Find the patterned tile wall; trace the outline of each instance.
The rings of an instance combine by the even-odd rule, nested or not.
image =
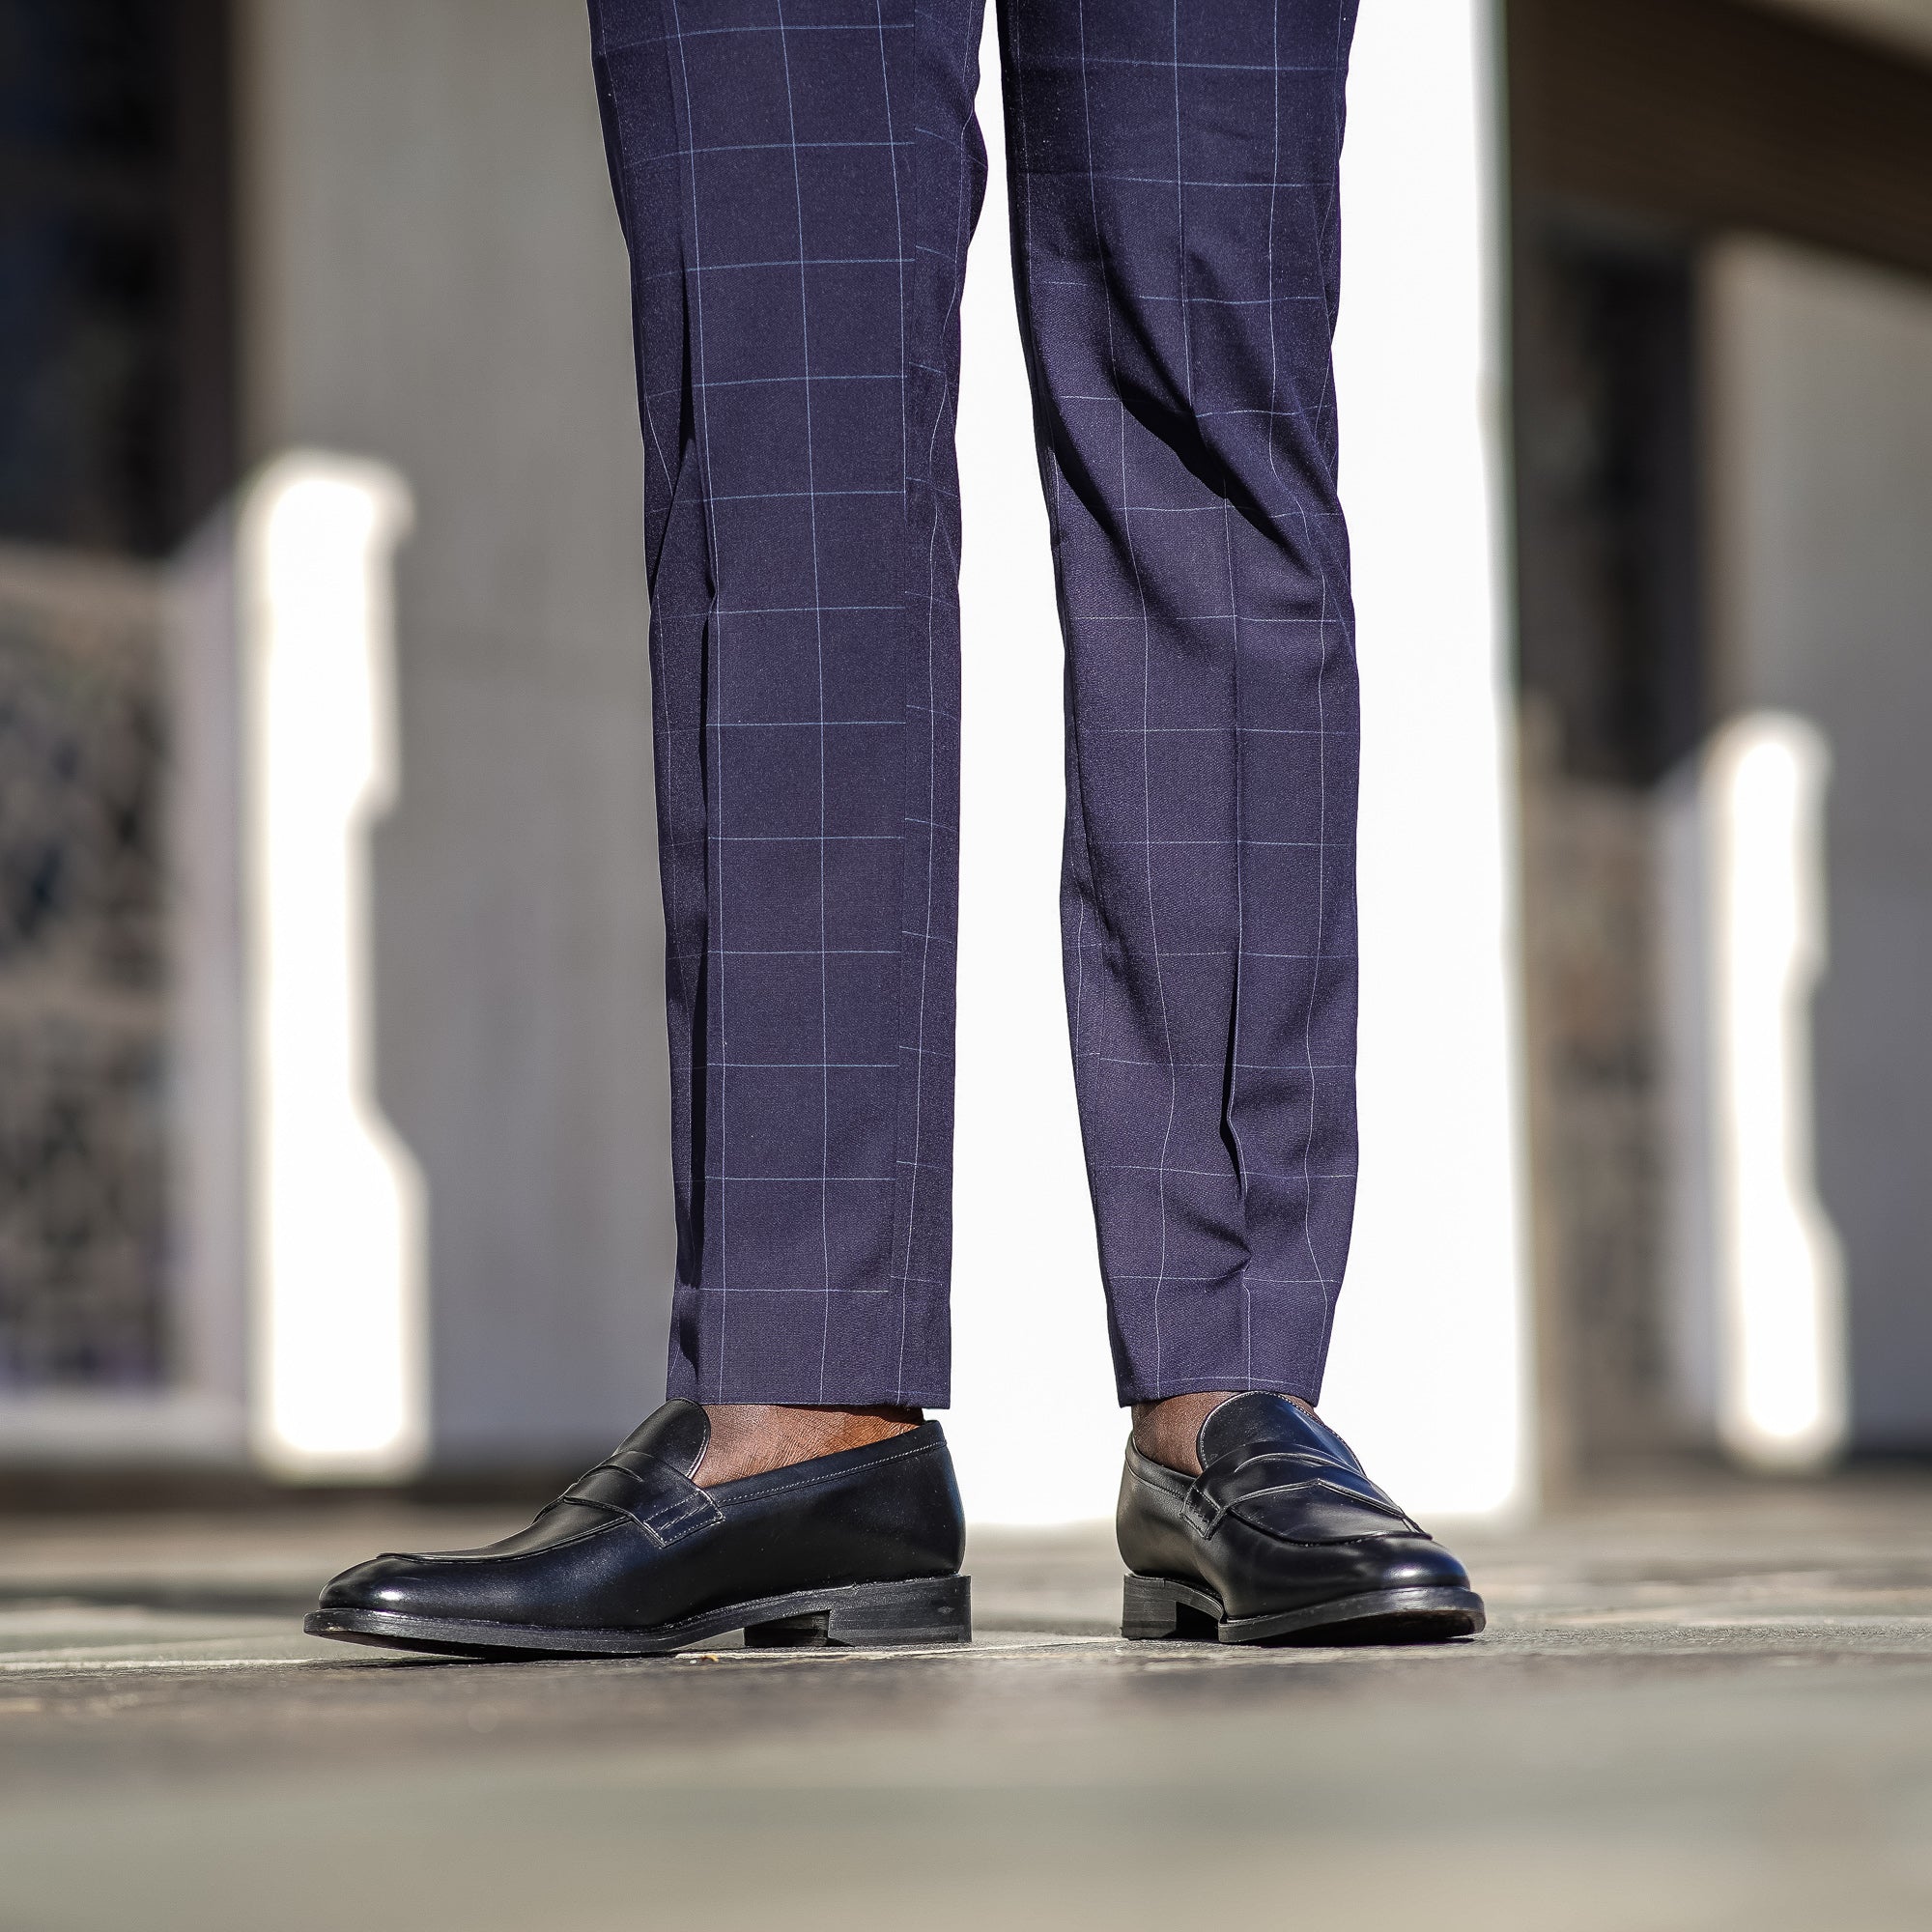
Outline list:
[[[152,578],[119,565],[89,566],[0,554],[0,1392],[150,1386],[167,1379],[166,995],[162,787],[164,748],[159,594]]]

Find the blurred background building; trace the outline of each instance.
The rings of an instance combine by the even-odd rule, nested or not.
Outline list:
[[[670,1251],[638,464],[625,289],[576,0],[0,0],[0,1466],[85,1462],[333,1478],[500,1472],[572,1463],[631,1425],[659,1375]],[[1516,1054],[1525,1130],[1496,1113],[1495,1161],[1522,1172],[1533,1343],[1514,1375],[1546,1485],[1721,1445],[1765,1463],[1932,1449],[1932,1035],[1921,993],[1932,973],[1932,0],[1511,0],[1498,14],[1444,1],[1483,59],[1429,84],[1468,95],[1467,142],[1503,215],[1481,233],[1509,347],[1496,452],[1510,781],[1490,855],[1515,891]],[[347,1148],[379,1179],[395,1272],[372,1303],[323,1177]],[[390,1362],[393,1386],[340,1439],[303,1435],[302,1402],[342,1391],[330,1322]],[[339,816],[288,832],[268,780],[311,756]],[[276,1021],[307,972],[342,1024],[334,1045]],[[339,677],[280,683],[326,606]],[[270,902],[288,877],[335,896],[322,938]],[[1443,156],[1414,153],[1406,176],[1420,196]]]
[[[241,1460],[248,1453],[248,1285],[234,1274],[234,1208],[208,1207],[194,1178],[225,1074],[181,1044],[186,981],[240,941],[185,900],[169,805],[183,734],[168,611],[252,472],[302,446],[381,460],[415,498],[414,529],[393,556],[398,796],[373,836],[368,879],[380,1104],[419,1165],[428,1213],[427,1379],[434,1392],[433,1456],[445,1467],[562,1462],[627,1426],[659,1363],[667,1271],[665,1097],[637,445],[622,248],[609,202],[581,9],[521,0],[7,1],[0,27],[0,712],[4,911],[0,913],[0,1454]]]
[[[1699,1120],[1737,1102],[1695,1043],[1714,1024],[1695,927],[1719,916],[1719,882],[1671,865],[1672,818],[1695,810],[1699,755],[1725,722],[1777,712],[1808,723],[1821,754],[1819,914],[1824,968],[1808,1011],[1810,1070],[1798,1069],[1819,1196],[1837,1236],[1842,1394],[1821,1393],[1857,1448],[1922,1451],[1932,1446],[1932,1206],[1920,1181],[1932,1151],[1932,1039],[1918,994],[1932,959],[1932,812],[1917,745],[1932,689],[1932,7],[1898,1],[1758,7],[1726,0],[1510,0],[1508,18],[1518,610],[1534,1230],[1547,1452],[1582,1466],[1696,1436],[1722,1420],[1712,1382],[1725,1291],[1698,1220]],[[1768,972],[1778,941],[1753,942]]]

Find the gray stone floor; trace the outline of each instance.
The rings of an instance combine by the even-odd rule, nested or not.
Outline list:
[[[1572,1508],[1521,1532],[1461,1539],[1493,1611],[1489,1635],[1446,1650],[1300,1650],[1122,1644],[1113,1633],[1119,1575],[1104,1530],[981,1536],[972,1553],[980,1640],[968,1654],[713,1653],[622,1662],[484,1665],[403,1659],[303,1639],[293,1621],[322,1577],[379,1547],[449,1547],[502,1531],[506,1512],[304,1505],[267,1516],[0,1518],[0,1932],[306,1932],[368,1926],[425,1932],[602,1932],[662,1926],[825,1928],[869,1915],[905,1927],[1143,1927],[1185,1920],[1457,1932],[1835,1932],[1932,1927],[1932,1479],[1889,1475],[1796,1488],[1702,1481]]]

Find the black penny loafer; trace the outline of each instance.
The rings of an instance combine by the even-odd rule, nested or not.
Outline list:
[[[876,1443],[703,1490],[693,1479],[709,1438],[709,1420],[700,1405],[674,1400],[654,1412],[614,1453],[544,1509],[529,1528],[484,1548],[430,1554],[384,1554],[344,1573],[326,1586],[304,1631],[347,1641],[473,1657],[661,1654],[742,1629],[748,1647],[919,1647],[970,1642],[969,1581],[957,1574],[963,1550],[962,1508],[942,1429],[934,1422]]]
[[[1485,1627],[1484,1606],[1462,1565],[1373,1484],[1341,1437],[1287,1397],[1251,1391],[1216,1406],[1199,1430],[1200,1477],[1194,1479],[1146,1459],[1129,1443],[1117,1515],[1119,1548],[1131,1573],[1124,1585],[1123,1634],[1129,1638],[1216,1637],[1223,1643],[1276,1641],[1332,1644],[1437,1641],[1475,1634]]]

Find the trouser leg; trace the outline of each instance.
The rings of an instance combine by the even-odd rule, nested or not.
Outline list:
[[[1357,710],[1346,535],[1338,503],[1330,345],[1337,299],[1336,182],[1353,0],[1003,0],[1002,30],[1017,257],[1068,654],[1069,807],[1064,900],[1066,973],[1079,1098],[1122,1402],[1206,1389],[1271,1389],[1315,1398],[1350,1231],[1354,1181],[1354,839]]]
[[[980,0],[591,0],[593,44],[612,178],[631,255],[644,439],[658,801],[666,911],[678,1249],[669,1390],[710,1402],[939,1404],[947,1401],[957,773],[957,498],[952,458],[959,281],[984,173],[972,109]]]

